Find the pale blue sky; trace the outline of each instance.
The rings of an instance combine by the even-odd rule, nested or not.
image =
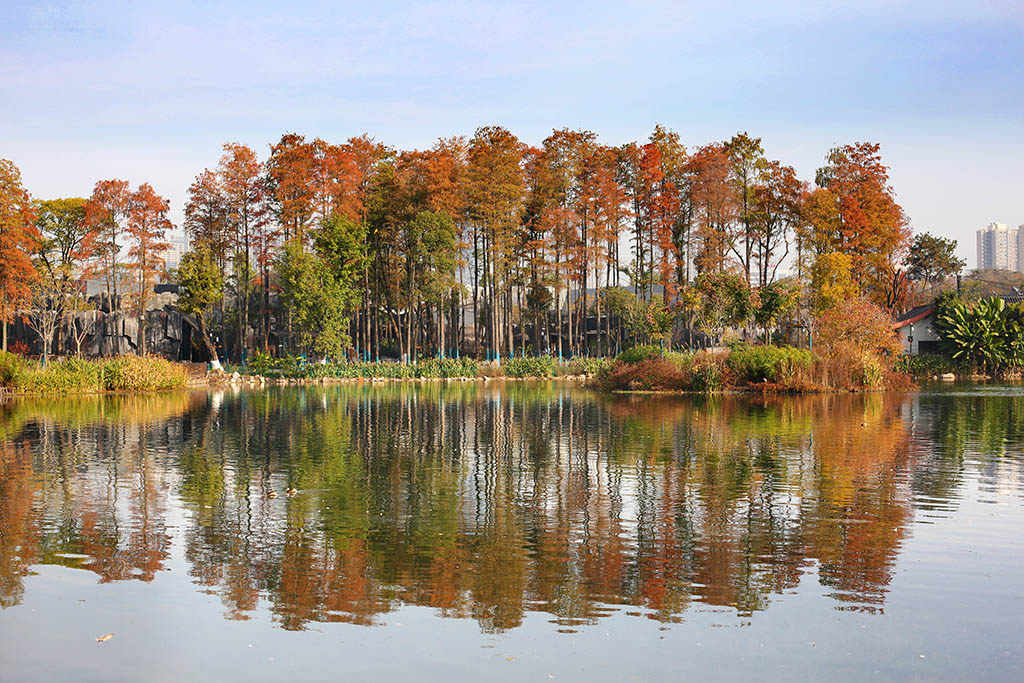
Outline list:
[[[87,195],[96,179],[115,177],[150,183],[171,200],[177,221],[192,177],[217,161],[223,141],[243,141],[265,154],[268,144],[289,130],[338,142],[364,132],[398,148],[424,148],[440,136],[471,134],[478,125],[502,124],[530,143],[538,143],[555,127],[588,127],[609,145],[645,138],[658,121],[678,131],[688,147],[727,137],[742,129],[761,137],[768,154],[793,165],[809,180],[830,146],[858,140],[880,141],[897,192],[916,229],[955,237],[974,267],[974,230],[992,221],[1024,224],[1024,4],[1018,2],[617,2],[548,2],[173,3],[7,2],[0,9],[0,155],[16,162],[35,197]]]

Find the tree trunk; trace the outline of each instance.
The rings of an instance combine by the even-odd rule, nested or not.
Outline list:
[[[210,358],[211,367],[215,370],[221,370],[222,368],[217,355],[216,350],[212,342],[206,329],[205,320],[202,313],[197,313],[196,318],[201,339]]]

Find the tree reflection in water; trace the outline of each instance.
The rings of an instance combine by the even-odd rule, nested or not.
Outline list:
[[[150,580],[165,566],[176,533],[195,584],[220,596],[229,619],[246,619],[264,603],[285,629],[301,629],[311,622],[342,621],[373,625],[378,616],[404,603],[433,607],[443,616],[473,618],[487,631],[516,628],[530,610],[547,612],[566,630],[621,609],[665,621],[681,620],[694,602],[729,607],[745,617],[769,607],[772,596],[795,588],[808,573],[824,586],[838,609],[882,610],[901,543],[920,500],[954,504],[966,456],[973,448],[1019,442],[1024,419],[1020,397],[962,399],[873,394],[765,398],[606,397],[560,383],[426,383],[294,388],[249,392],[22,401],[3,405],[0,420],[0,606],[21,602],[24,576],[37,563],[61,564],[95,572],[101,581]],[[167,523],[171,517],[186,519],[184,529]]]

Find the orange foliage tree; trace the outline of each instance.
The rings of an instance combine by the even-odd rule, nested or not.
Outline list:
[[[156,193],[148,183],[144,183],[130,196],[128,211],[128,231],[131,245],[128,254],[130,260],[129,266],[134,274],[137,297],[136,302],[139,324],[137,348],[141,356],[146,353],[145,339],[146,333],[146,312],[150,294],[157,275],[165,264],[163,253],[171,246],[164,241],[167,230],[173,227],[167,215],[169,211],[169,202]]]
[[[36,213],[28,192],[22,185],[20,171],[14,163],[5,159],[0,159],[0,319],[2,323],[2,350],[7,351],[7,326],[18,308],[27,304],[31,297],[31,284],[35,278],[35,271],[28,255],[33,251],[38,235],[34,225]]]

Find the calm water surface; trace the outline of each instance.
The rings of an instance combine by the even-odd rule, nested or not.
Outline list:
[[[0,406],[0,680],[222,679],[497,680],[807,679],[1024,680],[1024,390],[1014,387],[927,388],[918,394],[768,398],[612,398],[554,382],[351,385],[216,393],[12,401]]]

